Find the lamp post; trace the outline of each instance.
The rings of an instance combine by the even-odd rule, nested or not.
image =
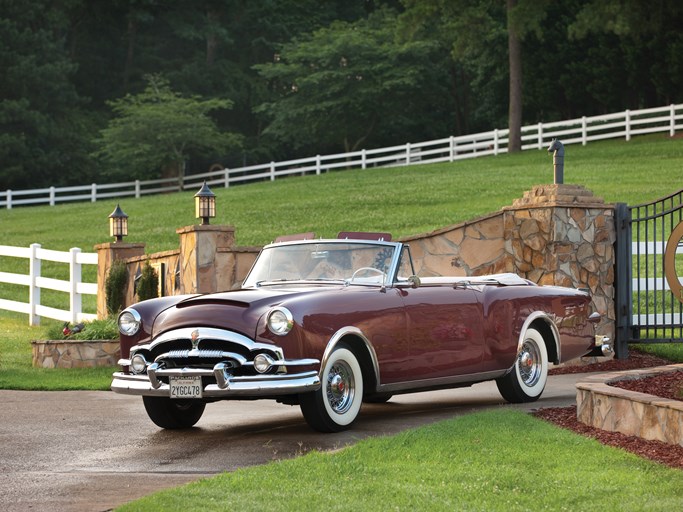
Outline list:
[[[110,230],[110,236],[115,237],[115,243],[121,242],[124,236],[128,236],[128,216],[123,212],[118,204],[115,209],[109,216]]]
[[[205,180],[203,185],[199,191],[195,195],[195,212],[196,218],[202,218],[201,225],[209,225],[209,219],[216,217],[216,196],[210,189]]]

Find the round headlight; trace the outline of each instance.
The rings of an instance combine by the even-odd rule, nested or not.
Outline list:
[[[274,334],[281,336],[283,336],[290,332],[293,326],[293,317],[290,311],[283,307],[279,307],[273,309],[268,315],[267,321],[268,329]]]
[[[264,354],[258,354],[254,359],[254,367],[258,373],[264,373],[270,369],[272,365],[273,361],[268,355]]]
[[[136,310],[132,309],[125,310],[119,315],[118,322],[119,331],[124,335],[128,336],[132,336],[138,332],[140,325],[141,318],[139,314]]]
[[[132,357],[130,367],[131,371],[135,374],[139,374],[144,373],[146,368],[147,362],[145,358],[141,354],[137,354]]]

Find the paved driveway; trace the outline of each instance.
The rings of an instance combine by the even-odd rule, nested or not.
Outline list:
[[[189,431],[166,431],[158,429],[147,417],[140,398],[119,395],[109,392],[44,392],[0,391],[0,509],[6,512],[47,510],[62,511],[103,511],[158,490],[238,468],[296,456],[312,449],[329,450],[351,444],[369,436],[384,435],[481,409],[500,406],[503,402],[493,383],[482,383],[469,388],[397,396],[387,404],[365,405],[353,430],[338,434],[318,434],[307,427],[298,407],[284,406],[271,401],[243,402],[226,402],[209,404],[197,427]],[[581,375],[551,376],[542,400],[525,406],[505,406],[527,409],[575,404],[575,383]]]

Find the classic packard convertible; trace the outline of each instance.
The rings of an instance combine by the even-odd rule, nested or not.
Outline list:
[[[207,403],[223,400],[272,399],[285,404],[299,405],[306,421],[313,429],[333,433],[349,428],[357,418],[363,402],[384,402],[397,394],[463,386],[494,379],[503,398],[511,403],[537,401],[545,388],[550,362],[559,363],[601,350],[593,329],[601,315],[591,312],[590,296],[582,290],[538,285],[510,273],[475,277],[416,277],[408,244],[392,241],[389,234],[341,233],[339,239],[311,239],[304,235],[285,238],[263,248],[240,289],[212,294],[162,297],[141,302],[125,309],[119,316],[123,371],[113,374],[112,391],[141,396],[150,419],[162,429],[189,428],[199,421]]]

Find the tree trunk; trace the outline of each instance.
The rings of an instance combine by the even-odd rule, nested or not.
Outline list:
[[[509,131],[508,153],[521,151],[521,133],[522,111],[522,73],[521,50],[521,44],[517,29],[511,19],[511,12],[516,6],[518,0],[507,0],[507,17],[508,39],[509,63],[509,119],[508,123]]]
[[[127,47],[126,60],[123,75],[123,88],[124,92],[128,92],[129,88],[130,76],[131,76],[134,58],[134,51],[137,28],[137,24],[133,17],[133,13],[129,13],[126,37],[127,41]]]
[[[206,38],[206,64],[209,69],[214,65],[219,42],[215,27],[220,23],[220,13],[218,10],[209,8],[207,11],[207,16],[208,32]]]

